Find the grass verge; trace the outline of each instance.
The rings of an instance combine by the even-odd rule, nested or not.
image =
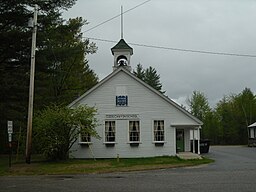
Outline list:
[[[83,160],[79,160],[73,159],[65,161],[55,162],[50,162],[39,160],[32,160],[32,164],[27,164],[23,162],[13,162],[11,168],[8,167],[8,156],[0,156],[0,176],[30,175],[52,175],[75,174],[84,174],[97,173],[118,172],[137,171],[158,169],[179,167],[192,166],[211,163],[213,160],[205,158],[198,160],[183,160],[177,157],[171,157],[167,156],[147,158],[139,158],[119,159],[119,163],[116,159],[97,159],[96,161],[87,159]]]

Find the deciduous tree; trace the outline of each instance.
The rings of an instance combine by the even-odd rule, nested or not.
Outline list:
[[[199,91],[193,91],[191,98],[188,99],[188,103],[190,108],[191,113],[196,117],[201,120],[205,119],[206,113],[210,111],[210,108],[207,97],[201,92]]]
[[[66,107],[61,107],[54,105],[43,110],[38,114],[34,120],[34,142],[38,152],[43,153],[47,159],[52,160],[63,160],[67,159],[69,155],[69,151],[72,146],[77,140],[80,133],[88,134],[92,137],[99,137],[95,129],[97,122],[95,117],[96,109],[86,106],[81,106],[77,108],[73,109]]]

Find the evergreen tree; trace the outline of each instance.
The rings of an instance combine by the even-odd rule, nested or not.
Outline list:
[[[135,72],[133,69],[133,73],[140,79],[144,81],[145,74],[145,70],[143,68],[141,64],[138,64]]]
[[[90,43],[88,39],[82,39],[81,28],[86,22],[80,18],[72,19],[66,22],[61,18],[61,11],[70,8],[75,2],[75,0],[43,1],[38,0],[11,0],[0,2],[0,88],[1,92],[0,97],[0,142],[0,152],[4,151],[7,139],[6,128],[7,120],[14,120],[14,132],[22,126],[22,131],[25,135],[26,130],[28,99],[28,92],[30,67],[31,39],[32,29],[28,27],[28,19],[33,16],[33,8],[36,3],[39,7],[38,21],[36,61],[35,66],[36,70],[35,77],[35,92],[34,109],[39,110],[50,103],[68,103],[91,87],[97,83],[97,78],[93,71],[90,69],[86,60],[86,55],[96,51],[95,45]]]
[[[54,26],[50,26],[45,32],[44,40],[45,40],[45,47],[38,53],[37,58],[38,62],[37,63],[38,67],[36,72],[37,76],[35,87],[36,95],[35,101],[38,105],[37,108],[39,109],[44,105],[51,103],[60,104],[68,104],[97,83],[98,79],[95,73],[90,69],[85,56],[96,51],[96,47],[92,42],[90,45],[88,40],[83,41],[81,31],[82,26],[87,23],[81,18],[74,19],[70,19],[66,24],[61,24]],[[43,101],[42,98],[46,98]]]
[[[136,76],[155,89],[163,94],[166,92],[164,91],[162,91],[162,85],[160,81],[160,75],[158,74],[157,73],[156,69],[150,66],[149,68],[145,69],[144,70],[141,64],[138,64],[136,70],[132,72],[136,75]]]

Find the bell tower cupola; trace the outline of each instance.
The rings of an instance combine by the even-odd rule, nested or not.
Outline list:
[[[131,55],[133,55],[133,48],[132,48],[127,44],[123,38],[121,38],[119,42],[113,47],[111,49],[112,54],[114,57],[114,63],[113,70],[115,70],[120,67],[124,67],[130,71],[131,71],[130,60]]]
[[[113,71],[120,67],[124,67],[128,70],[131,71],[130,60],[131,55],[133,55],[133,48],[130,47],[125,41],[123,37],[123,8],[121,5],[121,38],[119,42],[113,47],[111,49],[112,54],[114,57],[114,62]]]

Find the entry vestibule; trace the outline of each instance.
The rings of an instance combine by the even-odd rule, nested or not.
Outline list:
[[[198,152],[196,153],[200,154],[200,145],[196,145],[196,142],[200,143],[200,127],[193,127],[181,126],[177,126],[175,127],[176,133],[176,153],[183,152],[190,152],[192,148],[192,152],[194,153]],[[197,150],[196,148],[197,146]]]

